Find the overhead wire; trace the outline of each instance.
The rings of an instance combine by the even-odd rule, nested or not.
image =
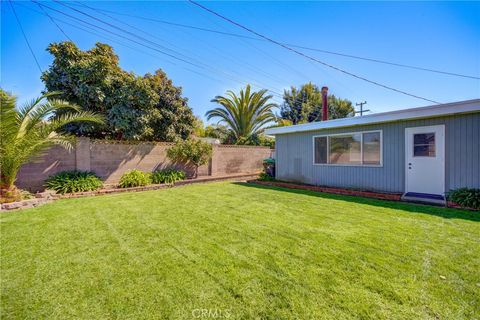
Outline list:
[[[480,76],[471,75],[424,67],[390,61],[383,59],[379,59],[361,56],[317,48],[285,42],[281,42],[288,46],[311,51],[332,55],[371,62],[416,70],[458,77],[468,78],[469,79],[480,80]],[[141,16],[133,14],[122,13],[104,9],[97,9],[101,11],[112,13],[117,15],[133,17],[134,18],[160,23],[177,27],[185,28],[222,35],[258,41],[267,41],[266,39],[229,32],[191,25],[173,22],[160,19]]]
[[[36,56],[32,48],[21,23],[11,0],[9,0],[9,3],[13,12],[17,22],[23,35],[23,37],[31,53],[40,72],[41,73],[43,73],[42,69]]]
[[[174,45],[157,36],[154,34],[145,31],[122,20],[120,20],[112,16],[107,14],[101,13],[104,10],[98,10],[98,8],[95,8],[78,1],[73,2],[81,6],[93,11],[98,12],[113,20],[126,25],[129,27],[149,36],[160,40],[168,43],[174,46]],[[242,67],[248,66],[247,67],[254,72],[260,73],[272,80],[277,82],[283,84],[280,78],[270,73],[266,72],[251,64],[247,61],[240,59],[238,60],[242,60]],[[229,60],[234,63],[240,65],[236,59],[234,59],[227,55],[223,55],[224,58]],[[215,47],[216,50],[220,52],[221,48]],[[184,50],[186,49],[176,47],[180,50]],[[207,43],[205,44],[211,46],[211,45]]]
[[[49,16],[54,20],[64,24],[83,31],[90,34],[106,39],[112,42],[128,48],[134,51],[150,56],[154,58],[161,58],[157,55],[155,55],[143,50],[136,48],[103,34],[94,30],[97,30],[87,25],[83,28],[77,25],[58,18]],[[224,83],[224,80],[210,76],[210,75],[203,74],[187,67],[183,66],[183,68],[191,72],[206,78],[222,83]],[[16,4],[19,5],[27,9],[42,15],[46,16],[46,14],[44,13],[19,3]],[[176,64],[167,60],[162,60],[174,65]]]
[[[163,49],[165,49],[180,55],[184,55],[173,50],[165,47],[155,42],[149,40],[143,37],[137,35],[125,29],[112,24],[82,11],[71,7],[63,2],[56,0],[52,0],[55,2],[63,6],[71,9],[79,13],[97,21],[115,29],[116,29],[133,36],[143,41],[146,41],[154,45],[160,46]],[[193,63],[187,60],[173,56],[174,55],[167,54],[170,56],[180,60],[196,66],[203,65],[204,67],[217,69],[217,71],[221,72],[230,76],[231,77],[235,77],[235,75],[230,75],[226,72],[217,68],[211,67],[204,63],[200,62]],[[270,89],[271,92],[277,95],[280,95],[280,93]],[[261,88],[261,86],[252,82],[255,86]]]
[[[69,18],[80,22],[96,29],[99,29],[103,31],[129,41],[136,43],[136,44],[150,49],[160,53],[161,54],[189,64],[201,69],[206,69],[206,67],[213,68],[206,65],[202,65],[191,62],[185,59],[179,58],[162,50],[143,43],[139,41],[114,31],[109,30],[103,27],[89,22],[57,9],[35,0],[31,0],[32,2],[44,7],[48,9],[56,12]],[[232,80],[243,84],[243,82],[233,77],[224,71],[221,70],[219,71],[231,77],[229,78]],[[277,96],[282,97],[282,95],[274,90],[270,89],[269,90],[272,94]],[[105,24],[113,26],[122,32],[124,29],[113,25],[107,22],[104,22]],[[253,86],[260,88],[264,87],[257,84],[252,83]],[[86,15],[96,19],[93,20],[102,20],[85,13]],[[194,72],[191,69],[185,69],[192,72]],[[155,42],[149,41],[150,42],[157,45]],[[202,75],[201,73],[195,72],[197,74]],[[76,9],[72,8],[76,11],[81,11]]]
[[[72,40],[65,32],[56,22],[43,7],[38,4],[37,4],[38,6],[51,21],[69,41],[73,41]]]
[[[267,40],[272,43],[307,59],[315,62],[340,72],[358,79],[383,88],[391,91],[425,101],[430,102],[437,104],[441,104],[440,102],[407,92],[403,90],[397,89],[391,86],[383,84],[379,82],[368,79],[364,77],[348,71],[325,62],[318,59],[310,56],[302,52],[292,48],[282,43],[268,37],[229,18],[220,14],[215,11],[208,8],[197,2],[192,0],[188,0],[189,2],[203,10],[209,12],[214,15],[238,27],[258,36]]]

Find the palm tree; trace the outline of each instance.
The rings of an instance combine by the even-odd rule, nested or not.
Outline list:
[[[12,201],[19,199],[19,192],[14,185],[18,171],[22,165],[40,154],[54,144],[58,144],[70,150],[75,140],[74,136],[61,134],[60,130],[67,124],[86,121],[96,123],[103,123],[102,118],[94,113],[82,111],[76,106],[64,101],[52,99],[58,92],[45,94],[19,108],[16,108],[16,97],[6,92],[0,88],[0,188],[0,199],[8,198]]]
[[[211,101],[220,104],[221,107],[210,110],[206,113],[207,119],[220,118],[219,123],[224,123],[231,129],[237,141],[242,138],[247,139],[255,134],[261,133],[264,129],[264,125],[275,120],[276,118],[272,110],[277,105],[268,101],[273,97],[270,95],[266,95],[267,90],[262,90],[255,92],[251,92],[251,88],[248,84],[244,92],[243,88],[238,95],[231,91],[227,91],[226,96],[217,96]]]

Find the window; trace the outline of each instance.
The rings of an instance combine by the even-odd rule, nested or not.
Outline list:
[[[372,132],[361,132],[351,133],[320,136],[314,137],[314,164],[359,165],[381,165],[381,131],[374,131]]]
[[[323,137],[315,137],[315,163],[323,164],[327,163],[327,137],[325,136]]]
[[[329,137],[329,163],[334,164],[362,164],[361,151],[361,134],[349,134],[347,135],[343,135],[333,136]]]
[[[435,133],[422,133],[420,134],[414,134],[413,139],[414,137],[414,141],[413,148],[414,148],[413,153],[414,157],[435,157]]]
[[[374,165],[380,165],[381,161],[380,160],[380,132],[371,132],[367,133],[363,133],[363,164]]]

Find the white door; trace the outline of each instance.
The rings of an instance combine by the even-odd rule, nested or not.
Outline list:
[[[443,195],[445,191],[445,129],[444,125],[438,125],[434,126],[405,128],[406,178],[406,192],[435,195]]]

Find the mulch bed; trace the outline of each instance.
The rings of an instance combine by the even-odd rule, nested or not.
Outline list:
[[[379,199],[383,200],[402,201],[402,193],[386,193],[366,191],[349,189],[345,189],[329,187],[308,185],[304,184],[299,184],[290,182],[276,181],[249,180],[248,183],[250,183],[268,186],[280,187],[294,189],[305,190],[319,192],[336,194],[354,196],[358,196]],[[479,211],[475,209],[462,207],[454,202],[448,201],[447,206],[448,208],[452,208],[473,211]]]
[[[251,180],[247,182],[262,185],[279,187],[312,191],[337,194],[353,196],[359,196],[380,199],[385,200],[389,200],[400,201],[402,194],[400,193],[385,193],[365,191],[349,189],[344,189],[338,188],[317,186],[277,181],[269,181]]]

